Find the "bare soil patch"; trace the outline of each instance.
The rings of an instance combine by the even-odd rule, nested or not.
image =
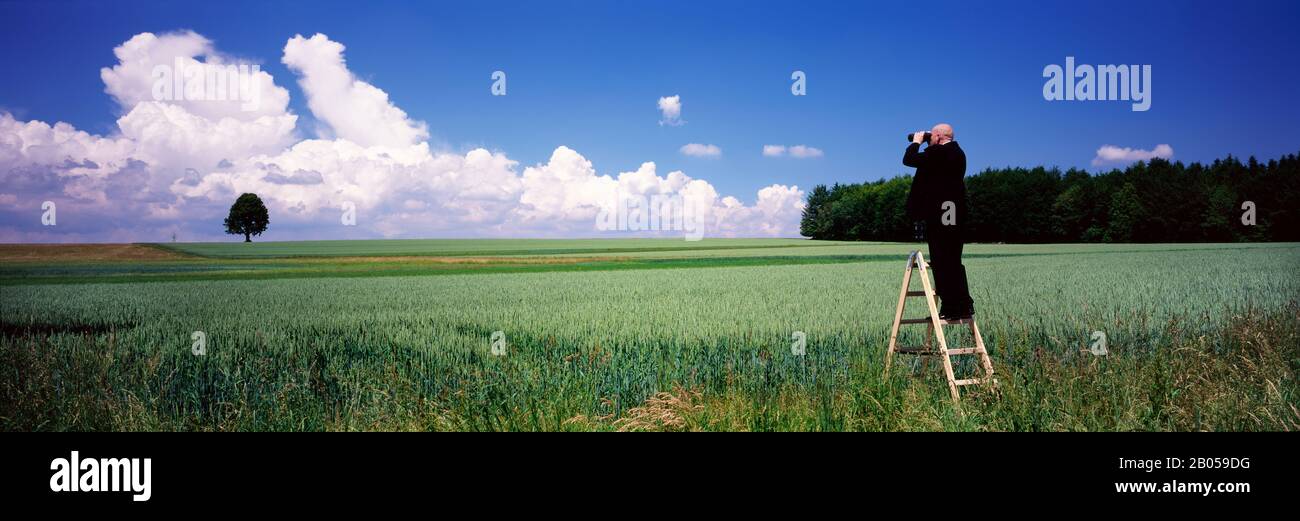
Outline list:
[[[186,259],[190,257],[178,253],[151,246],[139,244],[0,244],[0,262],[70,262],[93,261],[149,261]]]

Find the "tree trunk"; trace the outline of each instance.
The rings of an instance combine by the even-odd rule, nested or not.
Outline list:
[[[251,242],[251,234],[249,233],[245,233],[245,242]]]

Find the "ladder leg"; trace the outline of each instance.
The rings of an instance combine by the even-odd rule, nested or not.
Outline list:
[[[933,290],[930,283],[928,272],[924,259],[918,251],[917,255],[920,272],[926,296],[926,301],[930,312],[931,326],[935,331],[940,355],[953,402],[959,402],[960,397],[955,378],[951,360],[947,350],[947,345],[938,312]]]
[[[943,360],[944,371],[950,391],[951,397],[955,402],[959,402],[960,397],[955,378],[951,360],[945,348],[941,347],[941,356]]]
[[[991,360],[988,354],[976,321],[972,320],[970,324],[972,333],[980,360],[984,370],[985,378],[993,385],[997,384],[993,377],[993,369]]]
[[[914,261],[919,252],[913,252],[908,259],[907,267],[904,274],[902,285],[894,319],[890,334],[890,337],[885,360],[885,366],[884,375],[888,375],[893,355],[897,347],[897,339],[903,314],[910,282]]]

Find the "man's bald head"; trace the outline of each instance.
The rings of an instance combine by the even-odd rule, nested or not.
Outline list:
[[[934,126],[931,131],[932,139],[931,144],[943,144],[952,141],[954,138],[954,134],[951,125],[945,123],[941,123]]]

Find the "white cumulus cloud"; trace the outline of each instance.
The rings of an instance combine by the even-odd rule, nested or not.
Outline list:
[[[820,149],[804,145],[794,145],[789,147],[782,145],[764,145],[762,153],[764,157],[782,157],[788,154],[791,157],[800,159],[824,157],[824,152]]]
[[[721,194],[709,183],[676,170],[660,176],[653,161],[632,171],[604,175],[581,153],[560,144],[545,162],[523,167],[503,152],[479,148],[463,152],[431,149],[425,124],[409,117],[378,88],[356,78],[343,59],[344,46],[321,35],[293,37],[285,44],[283,62],[296,74],[312,116],[329,127],[329,134],[302,140],[288,105],[288,93],[263,71],[249,79],[259,81],[264,99],[256,111],[245,110],[237,100],[157,99],[149,90],[154,65],[183,60],[204,64],[234,64],[200,34],[138,34],[114,50],[120,63],[100,71],[108,92],[124,112],[111,135],[92,135],[65,123],[25,122],[0,112],[0,242],[53,241],[161,241],[175,232],[180,240],[224,240],[220,223],[233,200],[244,191],[258,194],[270,209],[272,225],[265,240],[389,237],[538,237],[647,235],[638,231],[608,231],[597,226],[597,218],[629,198],[653,196],[676,198],[703,210],[704,236],[797,236],[804,194],[798,187],[775,184],[759,190],[754,205]],[[40,204],[47,200],[58,203],[58,227],[39,226]],[[721,154],[716,145],[683,146],[682,153]],[[680,121],[680,98],[674,96],[664,116]],[[356,208],[356,226],[341,224],[344,206]]]
[[[680,147],[680,152],[685,155],[695,157],[719,157],[722,153],[720,147],[710,144],[689,143]]]
[[[805,145],[796,145],[789,147],[789,152],[792,158],[815,158],[824,156],[823,150]]]
[[[1101,166],[1109,164],[1125,164],[1140,161],[1147,161],[1154,158],[1169,159],[1173,157],[1174,152],[1171,146],[1167,144],[1160,144],[1151,150],[1136,149],[1127,147],[1120,147],[1112,145],[1104,145],[1097,150],[1096,155],[1092,161],[1092,166]]]
[[[117,122],[121,135],[136,144],[135,158],[163,167],[209,167],[225,157],[277,151],[293,143],[297,116],[288,111],[288,90],[276,85],[271,75],[261,70],[254,72],[248,61],[230,58],[215,50],[210,40],[193,32],[186,31],[161,34],[145,33],[137,34],[114,49],[118,64],[100,70],[106,92],[116,101],[124,114]],[[208,84],[221,85],[203,75],[224,71],[223,67],[245,65],[244,73],[226,85],[239,85],[235,91],[225,90],[220,97],[207,89]]]
[[[427,126],[423,122],[411,120],[405,112],[391,103],[386,92],[358,78],[348,69],[343,56],[344,46],[322,34],[316,34],[309,38],[296,35],[287,42],[284,48],[283,63],[299,75],[299,84],[307,95],[311,112],[330,127],[336,137],[349,140],[364,146],[374,145],[401,146],[422,142],[428,138]]]
[[[679,94],[674,96],[660,97],[658,101],[658,107],[661,113],[660,125],[679,126],[685,123],[681,118],[682,102]]]
[[[249,122],[265,116],[279,117],[286,114],[289,97],[287,90],[275,84],[271,75],[263,71],[253,72],[252,66],[257,64],[223,55],[215,50],[211,41],[191,31],[161,34],[139,33],[113,50],[118,63],[111,67],[101,68],[100,75],[106,91],[126,113],[144,101],[168,102],[198,116],[215,121],[228,117]],[[216,73],[224,72],[226,67],[244,65],[247,74],[236,78],[235,86]],[[233,85],[236,97],[230,97]],[[212,76],[212,82],[206,81],[208,74]],[[224,99],[218,99],[219,94],[225,94]],[[212,88],[226,85],[227,89]]]

